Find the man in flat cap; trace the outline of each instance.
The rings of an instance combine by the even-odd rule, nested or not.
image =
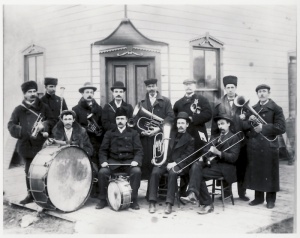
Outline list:
[[[247,121],[245,121],[244,126],[247,131],[246,133],[248,138],[247,144],[248,162],[246,169],[245,180],[245,187],[252,190],[255,190],[255,199],[248,204],[252,206],[264,203],[265,198],[264,193],[265,191],[266,195],[267,208],[271,209],[275,206],[276,194],[279,190],[279,145],[277,136],[285,133],[286,128],[285,125],[285,119],[282,108],[276,104],[273,100],[269,98],[270,94],[270,85],[262,84],[256,87],[256,91],[259,101],[259,102],[252,107],[258,114],[261,119],[259,121],[257,116],[251,115]]]
[[[129,104],[124,101],[124,95],[126,91],[126,87],[125,87],[123,82],[117,80],[111,88],[112,93],[114,99],[110,102],[106,104],[105,105],[103,109],[102,120],[102,124],[105,130],[105,131],[116,128],[117,127],[115,121],[115,113],[117,108],[123,107],[127,113],[127,118],[131,118],[132,117],[133,109],[132,105]]]
[[[227,115],[233,119],[234,125],[234,132],[242,131],[242,120],[239,118],[245,116],[241,113],[242,111],[242,107],[238,107],[234,104],[234,100],[238,95],[236,94],[238,78],[232,75],[223,77],[223,83],[226,94],[216,103],[213,112],[213,117],[220,115]],[[246,190],[243,185],[245,174],[246,167],[247,163],[247,154],[246,141],[244,140],[241,144],[240,154],[238,160],[236,161],[237,181],[237,187],[239,198],[244,201],[249,201],[249,199],[246,195]],[[219,132],[217,123],[214,121],[212,121],[211,134],[216,136]],[[230,195],[229,191],[225,191],[225,197]],[[239,133],[240,137],[244,133]]]
[[[173,109],[176,117],[179,112],[185,112],[189,115],[190,121],[189,126],[186,131],[195,139],[195,151],[202,147],[206,144],[208,140],[208,136],[205,123],[209,122],[212,117],[212,112],[211,107],[208,100],[203,96],[195,93],[196,87],[196,80],[192,79],[187,79],[183,81],[185,92],[185,96],[175,102]],[[181,183],[181,191],[182,195],[184,195],[189,178],[188,174],[186,176],[182,176]],[[201,151],[200,153],[195,154],[195,158],[200,156]]]
[[[93,165],[94,172],[98,170],[99,166],[98,161],[98,152],[103,139],[103,134],[104,136],[103,130],[101,118],[102,118],[102,107],[95,101],[94,96],[94,92],[98,89],[89,82],[86,82],[79,90],[82,96],[77,105],[71,109],[76,113],[76,120],[81,126],[85,128],[88,134],[91,143],[93,147],[93,154],[91,158]],[[98,188],[94,187],[91,193],[91,197],[96,197]]]
[[[238,136],[234,136],[230,129],[233,124],[231,118],[226,115],[220,115],[214,118],[218,125],[219,131],[219,135],[211,137],[210,142],[207,147],[204,148],[204,152],[209,152],[209,157],[216,157],[210,162],[210,166],[203,166],[202,157],[198,161],[193,164],[190,170],[190,178],[188,192],[188,197],[181,197],[181,200],[195,204],[198,199],[200,206],[199,214],[206,214],[214,211],[213,202],[207,188],[205,181],[215,178],[224,177],[225,180],[230,184],[236,181],[236,170],[235,163],[238,158],[240,148],[240,144]],[[219,144],[216,146],[214,145]]]
[[[174,118],[175,118],[171,103],[169,99],[163,96],[158,92],[157,79],[148,79],[144,81],[146,88],[147,92],[145,98],[141,100],[140,105],[148,111],[156,116],[160,117],[163,121],[161,126],[154,126],[148,129],[144,128],[147,130],[142,130],[138,129],[141,135],[141,140],[143,147],[144,153],[144,157],[142,169],[142,178],[148,180],[149,180],[153,167],[151,161],[153,157],[153,151],[154,137],[157,133],[162,131],[163,127],[163,124],[167,122],[173,124]],[[142,116],[140,112],[139,114],[138,112],[137,119]],[[148,198],[148,188],[146,196]]]
[[[17,138],[18,140],[17,147],[17,151],[20,156],[24,159],[25,163],[26,184],[28,193],[27,197],[19,202],[23,205],[34,201],[30,191],[29,178],[29,168],[32,161],[36,155],[42,148],[43,144],[48,136],[52,127],[54,126],[55,121],[53,117],[52,113],[49,107],[40,100],[37,96],[37,85],[35,81],[27,81],[22,84],[21,87],[24,95],[24,99],[20,105],[15,108],[8,123],[8,129],[12,137]]]
[[[101,209],[107,206],[107,200],[106,202],[108,182],[111,174],[116,173],[124,172],[129,175],[130,185],[132,190],[131,197],[132,202],[130,206],[132,209],[139,210],[138,197],[138,190],[140,186],[141,174],[141,168],[143,157],[143,152],[141,143],[138,132],[131,128],[127,127],[127,111],[121,107],[116,109],[115,119],[117,127],[106,132],[99,152],[99,163],[101,167],[98,174],[98,180],[100,191],[99,198],[100,200],[95,209]]]
[[[176,129],[172,130],[170,136],[169,144],[167,153],[168,157],[166,162],[160,166],[154,166],[151,175],[149,182],[149,212],[153,213],[156,211],[157,193],[160,180],[161,176],[165,173],[168,173],[168,177],[166,202],[165,213],[169,215],[172,211],[172,206],[174,205],[175,195],[177,188],[177,178],[180,174],[181,177],[184,173],[188,173],[188,169],[183,169],[189,163],[191,159],[185,159],[194,152],[194,139],[187,131],[190,121],[189,115],[185,112],[179,112],[176,119]],[[179,172],[182,168],[184,171]]]
[[[46,91],[45,95],[42,98],[41,96],[41,101],[49,106],[49,107],[52,111],[53,116],[57,123],[59,120],[59,116],[62,110],[68,110],[66,103],[64,98],[60,97],[59,97],[55,94],[58,81],[58,79],[56,78],[55,78],[48,77],[44,78],[44,83]]]
[[[79,123],[75,121],[76,115],[75,111],[69,110],[65,110],[59,115],[60,120],[55,126],[52,131],[52,135],[46,142],[46,146],[53,145],[57,145],[61,146],[66,145],[75,145],[79,147],[85,151],[88,155],[90,158],[93,154],[93,148],[86,131]]]

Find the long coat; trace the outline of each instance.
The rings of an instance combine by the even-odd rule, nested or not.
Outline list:
[[[61,106],[61,98],[58,96],[54,94],[55,95],[51,95],[47,93],[42,97],[41,96],[41,101],[47,105],[48,105],[50,109],[52,112],[53,116],[57,123],[59,120],[59,118]],[[65,100],[63,98],[62,106],[62,110],[68,110]]]
[[[238,143],[239,139],[237,136],[233,136],[234,134],[230,131],[225,135],[220,137],[220,142],[216,142],[216,138],[220,136],[218,135],[212,136],[210,140],[210,141],[215,140],[214,145],[218,144],[217,149],[221,151],[221,157],[217,157],[216,162],[216,164],[211,166],[218,166],[221,171],[223,175],[225,180],[230,184],[236,182],[237,178],[236,173],[236,166],[235,164],[238,158],[240,150],[240,146],[241,144],[239,141]],[[211,145],[207,144],[209,145],[205,147],[204,151],[208,151]],[[230,148],[228,147],[233,146]],[[227,150],[224,152],[222,151]]]
[[[81,126],[85,128],[89,137],[90,141],[93,146],[94,152],[92,157],[92,161],[97,164],[98,162],[98,156],[97,154],[99,150],[101,143],[103,139],[103,131],[101,136],[96,136],[96,134],[89,131],[88,128],[88,123],[87,116],[93,113],[93,118],[101,129],[102,129],[102,124],[101,120],[102,114],[102,108],[94,99],[92,100],[93,104],[92,108],[89,106],[84,98],[81,98],[76,106],[71,109],[76,112],[76,120]]]
[[[273,100],[269,99],[269,102],[261,107],[259,103],[253,106],[253,109],[268,123],[262,125],[262,130],[261,134],[255,132],[249,122],[244,123],[244,127],[248,130],[247,135],[249,138],[247,144],[248,163],[246,168],[245,183],[246,188],[258,191],[267,192],[275,192],[279,191],[279,149],[278,138],[273,140],[275,136],[285,133],[285,118],[281,107],[276,104]],[[269,141],[261,135],[263,135],[268,138],[271,141]]]
[[[200,148],[205,145],[206,142],[200,139],[199,132],[199,131],[205,134],[206,140],[208,140],[208,136],[205,123],[209,122],[210,121],[212,116],[212,112],[211,107],[208,100],[204,97],[201,95],[197,95],[195,94],[191,96],[193,97],[188,98],[184,96],[184,97],[175,102],[173,109],[175,114],[175,116],[177,116],[179,112],[186,112],[191,118],[192,116],[192,121],[187,129],[187,131],[195,140],[195,150],[199,149]],[[198,105],[201,109],[201,110],[200,114],[194,113],[192,112],[190,108],[192,103],[194,103],[195,99],[198,100],[197,106]]]
[[[28,158],[33,159],[37,153],[41,150],[46,138],[45,139],[40,132],[35,139],[31,137],[31,131],[37,119],[37,115],[30,111],[31,110],[38,114],[41,114],[42,119],[44,127],[44,132],[50,132],[55,123],[52,113],[50,109],[46,104],[42,103],[40,99],[37,97],[33,105],[29,105],[24,101],[21,103],[26,106],[24,107],[20,105],[15,108],[8,123],[8,129],[12,137],[16,138],[18,139],[17,146],[17,152],[24,158]],[[30,110],[26,109],[29,108]]]
[[[67,137],[65,132],[63,123],[60,120],[55,126],[52,131],[52,138],[56,139],[57,140],[65,141],[69,144],[72,145],[76,145],[80,147],[82,149],[91,157],[93,154],[93,148],[88,136],[86,130],[82,127],[75,121],[72,126],[73,129],[70,141],[67,141]]]
[[[157,95],[156,100],[152,107],[149,98],[149,94],[147,93],[145,98],[141,100],[141,105],[147,110],[157,116],[163,119],[164,119],[163,124],[167,122],[173,124],[174,120],[174,112],[173,112],[171,103],[169,99],[161,95],[157,92]],[[153,157],[153,151],[154,137],[150,137],[144,136],[141,135],[141,141],[143,148],[144,154],[144,158],[142,168],[142,179],[149,179],[150,176],[153,168],[151,161]],[[138,119],[141,115],[142,114],[138,113],[137,117]],[[137,131],[141,132],[138,128]]]
[[[106,131],[117,128],[115,118],[115,114],[117,107],[114,100],[104,106],[102,113],[102,124],[105,130]],[[125,110],[127,114],[127,118],[131,118],[133,113],[133,109],[132,105],[127,103],[122,100],[121,107],[123,107]]]
[[[138,164],[138,166],[142,166],[143,155],[143,151],[141,143],[138,132],[131,128],[126,127],[126,129],[121,133],[117,128],[110,130],[105,133],[104,138],[99,151],[99,164],[106,162],[110,164],[129,164],[133,161],[136,161]],[[109,166],[113,170],[120,166]]]

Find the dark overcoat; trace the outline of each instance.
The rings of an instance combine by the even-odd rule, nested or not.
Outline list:
[[[215,162],[212,162],[212,166],[218,166],[221,171],[226,181],[230,184],[236,182],[237,178],[236,173],[236,162],[238,158],[240,150],[240,147],[241,143],[237,141],[240,139],[236,136],[232,136],[234,135],[230,130],[228,133],[220,138],[221,140],[222,141],[218,142],[217,143],[215,139],[219,137],[219,134],[218,136],[216,135],[211,137],[210,141],[214,141],[214,145],[218,144],[217,149],[221,151],[221,156],[216,158]],[[212,143],[208,144],[209,145],[205,147],[204,151],[208,151]],[[226,150],[225,152],[223,151]]]
[[[37,97],[33,105],[29,105],[24,101],[21,103],[26,106],[24,107],[20,105],[15,108],[8,123],[8,129],[12,137],[16,138],[18,139],[17,146],[17,152],[24,158],[28,158],[33,159],[37,153],[41,150],[46,138],[45,139],[40,132],[35,139],[31,137],[31,131],[37,119],[37,114],[41,114],[42,119],[44,127],[43,131],[49,133],[53,127],[55,123],[52,113],[50,109],[46,104],[42,103],[40,99]],[[32,112],[30,110],[35,111],[36,115]],[[26,109],[28,108],[31,110]]]
[[[93,148],[88,136],[86,130],[75,121],[73,123],[72,127],[73,129],[70,141],[67,141],[67,137],[65,132],[63,123],[60,120],[55,126],[52,131],[52,138],[56,139],[57,140],[65,141],[69,144],[72,145],[76,145],[80,147],[82,149],[91,157],[93,154]]]
[[[155,102],[152,107],[150,102],[149,95],[147,92],[145,99],[141,99],[141,105],[147,110],[157,116],[163,119],[165,124],[167,122],[173,125],[175,116],[174,117],[174,112],[173,112],[171,103],[169,99],[161,95],[157,92],[157,96]],[[144,155],[143,163],[142,168],[142,179],[149,179],[150,176],[153,168],[151,161],[153,157],[153,151],[154,137],[149,137],[141,135],[141,142],[143,147]],[[137,118],[138,119],[141,115],[142,114],[138,113]],[[138,128],[139,133],[141,132]]]
[[[116,124],[115,115],[115,114],[117,107],[114,100],[104,106],[102,114],[102,124],[105,130],[106,131],[117,128]],[[122,100],[121,107],[123,107],[125,109],[127,116],[127,118],[131,118],[132,117],[133,109],[132,105],[127,103],[126,102]]]
[[[121,133],[117,128],[110,130],[105,133],[104,138],[99,151],[99,165],[105,162],[109,164],[129,164],[133,161],[136,161],[138,164],[138,166],[142,166],[143,156],[143,150],[139,136],[138,132],[131,128],[126,127],[126,129]],[[109,166],[113,170],[120,166]]]
[[[173,109],[175,114],[175,116],[177,116],[179,112],[186,112],[191,118],[192,116],[192,121],[187,129],[187,131],[195,140],[195,149],[198,149],[205,145],[206,142],[200,139],[199,132],[199,131],[205,134],[206,139],[208,142],[208,136],[205,123],[209,122],[211,120],[212,114],[212,110],[208,100],[204,97],[201,95],[197,95],[195,94],[191,96],[193,97],[188,98],[184,96],[184,97],[175,102]],[[200,114],[194,113],[190,109],[192,102],[193,104],[196,98],[198,100],[198,104],[196,104],[200,107],[201,111]]]
[[[258,191],[267,192],[275,192],[279,191],[279,149],[278,138],[274,139],[275,136],[283,134],[285,131],[285,118],[281,107],[276,104],[271,98],[267,104],[262,106],[258,103],[252,107],[267,123],[262,125],[262,133],[256,133],[249,122],[244,123],[244,127],[248,130],[247,134],[248,138],[247,147],[248,160],[245,178],[245,184],[246,188]]]
[[[61,108],[61,98],[58,96],[54,94],[55,95],[51,95],[47,93],[42,97],[41,96],[41,101],[47,105],[48,105],[50,109],[52,112],[53,116],[57,123],[59,121],[59,117]],[[63,110],[68,110],[65,100],[63,98],[62,109]]]

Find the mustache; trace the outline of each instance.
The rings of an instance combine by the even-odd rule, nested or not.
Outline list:
[[[36,95],[32,95],[31,94],[30,99],[34,99],[38,97]]]
[[[119,123],[116,125],[123,125],[123,123]]]
[[[92,99],[92,96],[88,96],[87,99]]]
[[[183,129],[183,127],[178,127],[178,129]]]

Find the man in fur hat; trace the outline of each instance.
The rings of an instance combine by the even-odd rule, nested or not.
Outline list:
[[[17,151],[20,156],[24,159],[25,163],[26,184],[28,193],[26,198],[21,201],[20,200],[20,204],[26,204],[34,201],[30,191],[29,178],[29,168],[32,161],[36,155],[42,148],[43,144],[48,136],[51,129],[55,123],[52,113],[49,107],[40,100],[37,96],[37,85],[35,81],[27,81],[22,84],[21,87],[24,95],[24,99],[20,105],[15,108],[8,123],[8,129],[12,137],[17,138],[18,140],[17,147]]]
[[[44,79],[44,83],[46,91],[45,95],[42,98],[41,96],[41,101],[49,106],[49,107],[52,111],[53,116],[57,123],[59,120],[59,116],[62,110],[68,110],[66,103],[64,98],[58,97],[59,96],[55,95],[56,91],[56,87],[58,82],[58,79],[56,78],[47,77]]]

